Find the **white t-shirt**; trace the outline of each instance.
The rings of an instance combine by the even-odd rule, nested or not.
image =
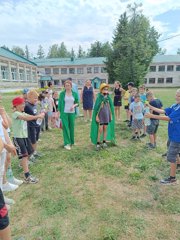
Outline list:
[[[0,137],[1,137],[3,142],[5,142],[5,139],[3,125],[2,124],[3,120],[1,116],[0,117]]]
[[[72,95],[70,96],[65,95],[65,105],[64,112],[67,113],[73,113],[76,111],[74,110],[72,111],[70,110],[71,108],[74,104],[74,97]]]

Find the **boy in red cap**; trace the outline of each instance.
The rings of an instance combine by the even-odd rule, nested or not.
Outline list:
[[[20,160],[21,160],[21,164],[24,172],[25,177],[24,180],[26,183],[37,183],[38,179],[32,176],[29,171],[28,162],[29,157],[33,152],[34,151],[31,144],[30,140],[28,139],[27,122],[28,121],[37,120],[38,118],[42,118],[44,117],[44,113],[39,114],[35,116],[24,113],[25,102],[23,98],[21,97],[17,97],[12,100],[13,108],[14,111],[12,115],[12,127],[14,138],[13,136],[13,141],[17,151],[17,154]]]

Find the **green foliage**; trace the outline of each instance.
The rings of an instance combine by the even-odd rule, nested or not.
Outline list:
[[[159,51],[158,42],[159,35],[155,29],[151,27],[149,21],[139,10],[140,5],[134,4],[135,6],[129,5],[127,11],[121,15],[118,23],[114,33],[113,41],[112,45],[113,49],[112,53],[108,57],[107,66],[107,70],[109,74],[111,81],[117,80],[121,81],[124,86],[127,82],[131,81],[135,82],[136,87],[141,83],[142,83],[148,67],[154,55]]]
[[[25,53],[23,49],[21,47],[17,46],[13,46],[11,51],[23,57],[25,57]]]
[[[42,46],[43,45],[39,45],[39,47],[37,53],[37,58],[41,59],[45,58],[45,55],[44,50]]]
[[[110,43],[108,42],[102,43],[99,41],[95,41],[97,42],[92,43],[90,49],[88,51],[88,57],[106,57],[110,55],[112,51],[112,48]]]

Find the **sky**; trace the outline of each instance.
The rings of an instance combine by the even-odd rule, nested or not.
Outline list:
[[[11,49],[14,46],[19,46],[25,49],[25,45],[28,45],[30,51],[35,57],[40,43],[47,54],[49,47],[53,44],[59,44],[63,41],[70,52],[73,47],[76,52],[80,44],[84,50],[87,50],[93,42],[98,41],[104,42],[109,41],[110,43],[120,15],[126,10],[128,4],[132,4],[135,0],[61,0],[0,0],[0,46],[5,45]],[[166,54],[176,54],[178,48],[180,48],[180,4],[180,0],[136,0],[137,3],[141,3],[143,4],[141,8],[144,15],[149,19],[151,24],[161,35],[159,44],[161,48],[166,49]],[[165,41],[160,41],[162,40],[179,34],[178,36]]]

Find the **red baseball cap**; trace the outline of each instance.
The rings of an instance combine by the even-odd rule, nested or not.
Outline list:
[[[12,102],[13,106],[17,106],[23,104],[25,102],[24,98],[21,97],[17,97],[13,99]]]

